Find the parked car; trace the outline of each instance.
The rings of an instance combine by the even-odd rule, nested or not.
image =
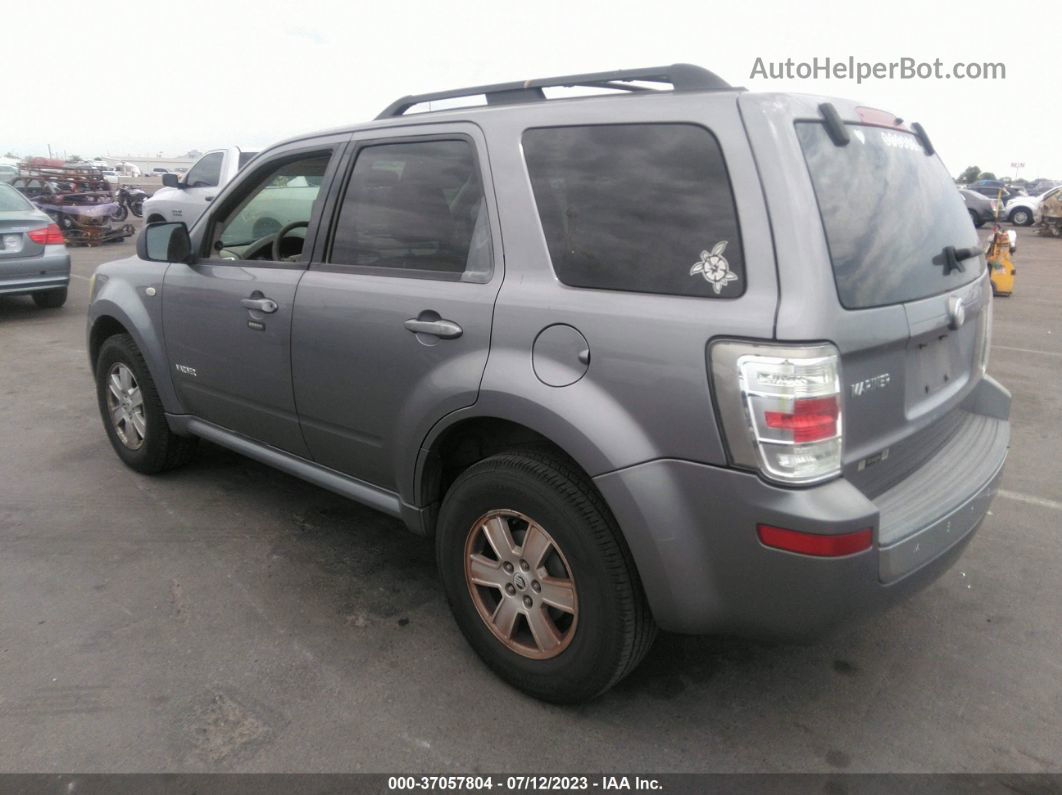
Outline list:
[[[481,658],[505,680],[539,698],[561,702],[593,698],[631,671],[650,647],[657,627],[676,632],[808,638],[892,603],[935,579],[953,564],[982,521],[1000,480],[1009,438],[1009,393],[987,374],[991,295],[982,248],[925,129],[841,99],[738,91],[705,69],[678,66],[543,79],[401,98],[370,123],[295,138],[268,148],[224,187],[191,230],[184,222],[147,224],[133,256],[97,268],[88,315],[88,347],[104,427],[117,456],[137,472],[156,473],[185,463],[202,437],[383,511],[434,542],[443,585],[459,627]],[[542,89],[573,84],[609,89],[627,80],[666,89],[549,100]],[[431,101],[487,94],[485,107],[406,113]]]
[[[145,202],[144,209],[148,222],[169,221],[182,221],[191,226],[218,193],[256,153],[241,151],[237,146],[206,152],[191,168],[183,178],[173,174],[164,174],[162,180],[163,186]]]
[[[37,306],[44,308],[59,308],[66,302],[70,275],[70,258],[65,245],[62,231],[47,214],[37,208],[17,190],[6,184],[0,184],[0,295],[31,295]]]
[[[1001,197],[1004,204],[1018,197],[1017,193],[1002,185],[1002,183],[981,181],[968,186],[969,189],[992,199],[997,200]]]
[[[1008,202],[1004,212],[1006,219],[1017,226],[1028,226],[1033,224],[1038,210],[1042,202],[1062,192],[1062,187],[1050,189],[1039,195],[1035,196],[1018,197]]]
[[[960,189],[959,191],[975,227],[980,228],[986,223],[992,222],[996,217],[996,210],[997,202],[975,191],[967,189]]]

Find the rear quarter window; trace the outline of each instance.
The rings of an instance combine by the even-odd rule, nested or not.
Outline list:
[[[719,143],[709,130],[693,124],[619,124],[528,129],[523,136],[523,149],[539,215],[555,273],[562,283],[577,287],[717,298],[737,297],[745,291],[745,266],[733,194]]]

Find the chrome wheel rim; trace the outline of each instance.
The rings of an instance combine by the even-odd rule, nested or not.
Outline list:
[[[146,435],[146,425],[142,393],[134,375],[129,367],[120,362],[112,366],[107,377],[107,402],[110,419],[117,436],[124,446],[131,450],[137,450],[143,445]]]
[[[493,635],[511,651],[531,659],[549,659],[562,653],[574,638],[578,617],[578,603],[575,582],[571,568],[558,544],[541,525],[522,513],[505,508],[488,512],[472,524],[467,536],[464,553],[466,583],[478,614]]]

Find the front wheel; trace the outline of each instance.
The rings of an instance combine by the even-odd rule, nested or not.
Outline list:
[[[605,504],[585,476],[571,464],[554,456],[528,450],[492,456],[466,469],[448,490],[440,513],[437,537],[437,556],[444,588],[460,630],[487,665],[512,685],[538,698],[558,703],[580,702],[598,696],[633,670],[651,646],[656,631],[633,561]]]
[[[114,450],[126,465],[143,474],[153,474],[177,467],[186,462],[194,451],[195,439],[173,435],[166,421],[162,404],[144,359],[131,336],[120,334],[109,337],[103,344],[97,360],[96,373],[98,405],[106,432]]]
[[[1033,215],[1031,211],[1025,208],[1016,208],[1010,215],[1009,221],[1017,226],[1027,226],[1033,223]]]

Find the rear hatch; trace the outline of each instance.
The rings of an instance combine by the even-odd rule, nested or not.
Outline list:
[[[971,418],[959,406],[982,375],[990,315],[990,289],[978,238],[962,199],[942,162],[921,139],[891,115],[848,106],[842,108],[849,142],[836,144],[823,118],[789,118],[813,195],[806,234],[824,236],[825,247],[805,246],[803,261],[790,265],[804,270],[784,278],[777,336],[834,341],[840,350],[843,397],[843,475],[873,499],[926,463]],[[808,275],[812,260],[828,260],[829,278]]]

